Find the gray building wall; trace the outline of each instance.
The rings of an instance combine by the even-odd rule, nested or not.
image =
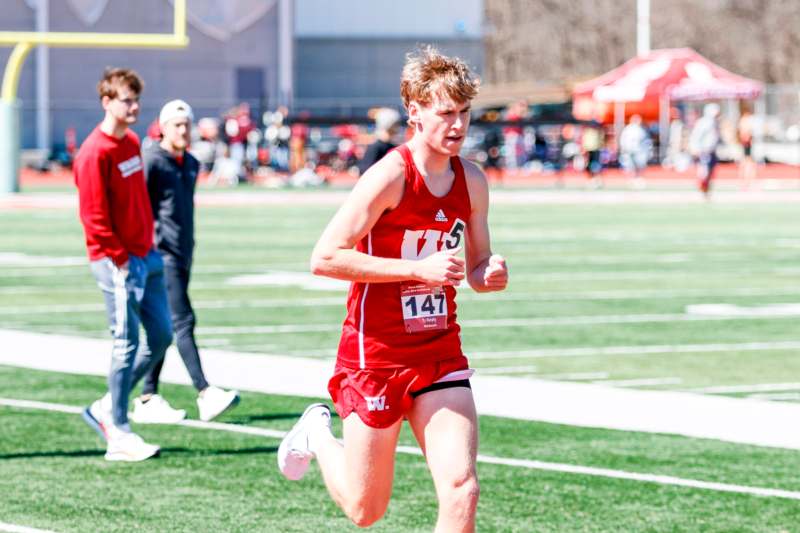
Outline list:
[[[358,114],[374,106],[401,106],[399,87],[400,77],[406,54],[412,51],[421,43],[434,45],[444,53],[461,57],[479,74],[483,69],[483,40],[476,38],[450,39],[396,38],[297,37],[295,43],[295,93],[293,107],[297,110],[305,110],[327,114]]]
[[[390,0],[292,0],[295,12],[294,67],[294,111],[307,110],[321,114],[358,114],[375,105],[400,107],[399,79],[405,55],[420,43],[434,44],[444,52],[464,58],[479,74],[483,71],[482,0],[463,0],[456,9],[449,3],[431,3],[426,0],[409,0],[401,6]],[[237,87],[237,69],[254,69],[263,86],[264,106],[274,109],[278,102],[278,2],[263,1],[273,6],[260,20],[225,41],[212,38],[190,24],[187,29],[191,42],[186,50],[61,48],[50,48],[50,99],[52,144],[63,143],[65,130],[74,126],[80,143],[103,116],[94,87],[106,66],[124,66],[136,69],[145,80],[140,122],[133,128],[142,136],[164,102],[174,98],[186,99],[195,109],[195,116],[216,116],[243,99]],[[167,0],[110,0],[98,21],[92,27],[81,21],[65,0],[49,0],[51,31],[150,33],[171,33],[173,25],[173,5]],[[36,57],[33,51],[27,58],[21,76],[19,95],[23,106],[22,147],[34,147],[36,136]],[[22,0],[1,0],[0,30],[33,31],[36,13]],[[12,48],[0,46],[0,67],[4,67]],[[259,97],[251,101],[257,117]],[[422,21],[416,14],[422,11],[429,16]],[[255,73],[245,73],[252,82]]]
[[[217,115],[240,101],[237,85],[237,68],[261,68],[264,104],[270,108],[277,102],[277,3],[261,20],[226,41],[217,40],[202,33],[189,24],[188,33],[191,43],[185,50],[71,48],[50,48],[50,86],[52,143],[63,143],[65,130],[69,127],[76,127],[80,143],[102,117],[96,91],[96,84],[106,66],[123,66],[135,69],[145,81],[140,120],[134,129],[142,135],[165,101],[181,97],[193,106],[197,117]],[[50,30],[57,31],[117,32],[124,33],[171,33],[173,26],[173,6],[166,0],[149,0],[123,1],[110,1],[99,22],[88,28],[63,1],[50,1]],[[35,143],[35,53],[31,52],[25,63],[18,94],[23,106],[22,129],[23,148],[33,147]],[[33,31],[35,22],[33,11],[21,0],[1,0],[3,5],[0,30]],[[12,48],[0,48],[0,65],[5,65]],[[258,97],[250,103],[258,107]]]

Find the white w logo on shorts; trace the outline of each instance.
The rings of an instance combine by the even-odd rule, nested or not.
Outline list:
[[[384,394],[383,396],[373,397],[365,397],[366,404],[369,411],[381,411],[388,410],[389,406],[385,405],[386,396]]]

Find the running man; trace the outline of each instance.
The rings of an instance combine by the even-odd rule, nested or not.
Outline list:
[[[718,161],[716,153],[721,141],[719,125],[720,106],[714,102],[704,105],[703,115],[695,124],[689,138],[689,150],[697,159],[697,171],[698,185],[705,198],[709,199],[716,166]]]
[[[160,143],[154,144],[144,152],[145,173],[153,216],[155,220],[155,244],[164,262],[164,273],[172,322],[174,327],[178,351],[198,393],[197,402],[199,418],[204,421],[210,421],[239,402],[239,393],[209,385],[203,371],[194,334],[196,318],[188,293],[194,246],[194,194],[200,162],[188,152],[193,119],[192,108],[183,100],[172,100],[164,105],[159,114]],[[158,383],[163,364],[162,358],[144,378],[142,394],[134,400],[134,409],[130,418],[137,423],[175,423],[185,418],[186,410],[174,409],[158,392]]]
[[[163,261],[153,246],[154,225],[143,168],[139,138],[128,128],[138,120],[140,95],[144,83],[134,71],[126,69],[107,69],[97,87],[105,117],[83,143],[75,160],[74,173],[79,192],[80,218],[84,227],[91,270],[104,296],[113,342],[111,366],[108,378],[108,393],[85,409],[82,418],[107,441],[106,461],[140,461],[158,454],[161,448],[145,442],[131,430],[128,421],[129,394],[136,383],[161,359],[172,340],[172,329],[163,274]],[[146,343],[139,345],[139,324],[144,326],[147,336]]]
[[[504,258],[491,252],[488,225],[488,186],[484,174],[476,165],[458,157],[469,126],[471,100],[476,96],[479,82],[461,60],[444,56],[429,46],[408,57],[401,77],[401,93],[414,136],[367,171],[322,234],[311,256],[313,274],[352,281],[336,366],[328,388],[343,425],[343,444],[335,439],[330,429],[330,410],[323,404],[311,405],[281,443],[278,454],[279,470],[290,480],[300,479],[315,456],[331,496],[355,524],[365,527],[381,519],[387,508],[392,488],[395,451],[403,418],[407,418],[426,458],[439,501],[436,532],[474,531],[479,488],[476,473],[477,419],[469,378],[472,372],[462,351],[456,318],[455,289],[464,279],[478,292],[504,290],[509,277]],[[466,260],[457,255],[463,248]]]

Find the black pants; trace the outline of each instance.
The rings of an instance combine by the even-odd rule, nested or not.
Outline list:
[[[190,270],[175,265],[165,260],[164,269],[164,278],[166,286],[171,317],[176,338],[177,348],[195,387],[199,392],[209,386],[203,372],[194,335],[196,319],[188,294],[188,288],[190,277]],[[142,394],[157,394],[159,377],[163,366],[163,359],[161,359],[144,378]]]

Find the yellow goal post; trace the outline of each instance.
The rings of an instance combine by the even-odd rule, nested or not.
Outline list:
[[[0,92],[0,194],[19,192],[20,149],[20,104],[17,97],[20,75],[25,60],[31,50],[37,45],[68,48],[137,48],[178,49],[187,47],[189,43],[186,18],[186,0],[174,0],[174,20],[173,33],[160,34],[154,33],[103,33],[81,32],[36,32],[0,31],[0,46],[14,46],[7,63]]]

